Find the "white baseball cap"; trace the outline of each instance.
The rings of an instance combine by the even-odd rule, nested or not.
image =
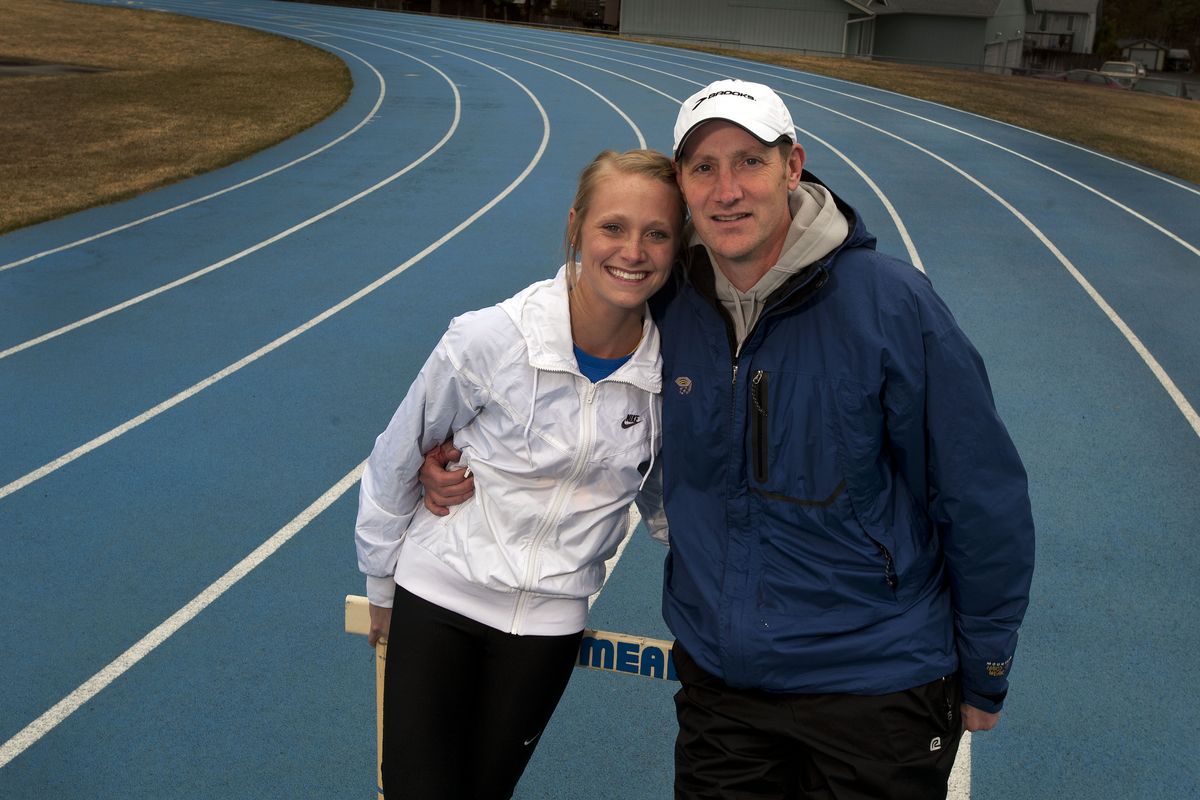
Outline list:
[[[723,79],[710,84],[688,98],[681,107],[674,128],[674,157],[678,159],[687,137],[703,123],[716,119],[726,120],[740,126],[765,144],[772,144],[783,136],[796,143],[796,135],[793,121],[787,108],[779,96],[766,85],[733,79]]]

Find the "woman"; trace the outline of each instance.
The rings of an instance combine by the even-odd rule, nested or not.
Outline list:
[[[456,317],[424,366],[386,430],[379,436],[362,477],[355,541],[371,604],[371,644],[384,635],[392,642],[385,676],[383,788],[407,799],[509,798],[567,684],[578,651],[589,599],[603,584],[605,565],[624,535],[627,506],[636,498],[645,516],[659,518],[651,473],[659,441],[661,365],[657,332],[646,310],[646,301],[666,280],[679,247],[684,209],[669,159],[653,151],[603,152],[583,171],[567,222],[567,263],[554,279],[534,284],[500,305]],[[442,517],[431,515],[420,503],[417,475],[424,454],[450,434],[462,452],[462,461],[476,478],[474,499]]]

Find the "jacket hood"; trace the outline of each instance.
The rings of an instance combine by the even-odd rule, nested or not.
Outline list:
[[[552,279],[535,283],[498,305],[512,320],[525,339],[530,365],[536,369],[581,375],[574,355],[565,264]],[[606,379],[625,382],[652,393],[660,394],[662,385],[658,331],[652,320],[648,309],[643,309],[643,335],[631,358]]]

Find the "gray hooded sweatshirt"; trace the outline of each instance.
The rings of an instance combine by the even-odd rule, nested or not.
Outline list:
[[[740,291],[730,283],[719,267],[713,253],[704,245],[714,270],[716,295],[732,320],[735,328],[738,352],[762,311],[767,298],[786,281],[805,267],[821,259],[838,246],[849,234],[849,224],[837,207],[831,193],[823,186],[812,183],[802,183],[788,196],[792,220],[779,262],[764,274],[755,285],[745,292]],[[691,238],[691,245],[703,244],[693,230]]]

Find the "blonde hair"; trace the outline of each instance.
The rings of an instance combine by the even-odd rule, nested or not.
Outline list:
[[[626,175],[639,175],[658,181],[670,187],[678,205],[677,211],[681,226],[686,214],[684,200],[676,182],[676,173],[672,162],[668,157],[656,151],[647,149],[633,149],[620,153],[610,150],[602,151],[582,170],[572,208],[575,212],[573,220],[569,221],[565,235],[566,262],[569,287],[575,287],[579,258],[579,239],[583,224],[588,214],[596,188],[603,179],[615,173]]]

